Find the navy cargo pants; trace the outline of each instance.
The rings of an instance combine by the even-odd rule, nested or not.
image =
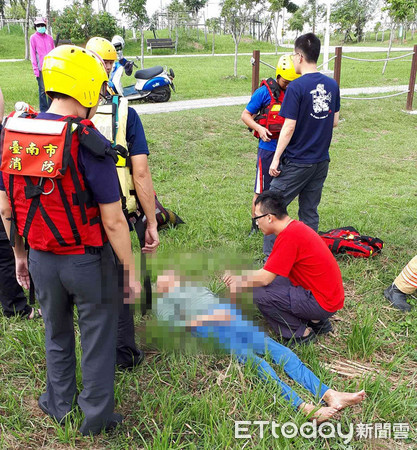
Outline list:
[[[304,164],[294,163],[284,158],[282,165],[280,166],[281,172],[279,176],[272,179],[270,190],[281,192],[285,200],[287,206],[298,196],[299,209],[298,214],[299,220],[307,225],[317,232],[319,223],[318,205],[320,203],[323,185],[327,176],[329,163],[328,160],[313,164]],[[272,250],[275,240],[275,235],[264,236],[264,254],[268,257]]]
[[[31,250],[29,257],[29,269],[33,279],[38,300],[42,310],[45,327],[45,337],[47,372],[47,382],[46,391],[39,399],[39,406],[46,413],[60,421],[71,411],[73,402],[76,397],[76,366],[74,320],[74,306],[77,307],[81,339],[82,355],[81,364],[83,389],[78,397],[78,403],[85,416],[80,430],[82,434],[96,434],[116,420],[114,412],[114,382],[118,312],[117,269],[115,258],[110,245],[106,244],[101,252],[76,255],[57,255],[53,253]]]

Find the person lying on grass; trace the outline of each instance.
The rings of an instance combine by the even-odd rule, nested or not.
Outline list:
[[[195,336],[205,339],[212,339],[222,349],[233,354],[241,364],[253,362],[256,366],[259,377],[266,381],[274,381],[281,390],[281,394],[294,408],[304,414],[311,420],[316,419],[318,424],[331,418],[339,411],[345,408],[362,402],[366,395],[363,390],[354,393],[340,392],[329,388],[310,371],[290,349],[273,340],[251,321],[244,318],[241,311],[226,299],[221,299],[206,288],[189,284],[181,285],[181,279],[173,272],[166,272],[157,279],[158,298],[154,309],[159,323],[168,324],[170,329],[179,327],[189,330]],[[307,389],[315,396],[328,405],[319,406],[303,401],[296,392],[281,380],[268,362],[258,356],[268,353],[275,364],[282,365],[287,375]],[[170,332],[170,337],[175,336]]]

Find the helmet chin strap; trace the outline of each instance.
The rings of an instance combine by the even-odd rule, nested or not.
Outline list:
[[[91,108],[87,108],[87,111],[85,119],[88,119],[90,112],[92,108],[90,107]]]

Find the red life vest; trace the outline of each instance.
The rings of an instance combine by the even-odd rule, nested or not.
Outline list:
[[[86,187],[83,177],[78,168],[78,160],[80,140],[89,134],[89,127],[95,128],[91,121],[67,116],[57,121],[27,118],[19,118],[19,123],[14,122],[16,118],[7,120],[4,129],[3,151],[1,169],[12,212],[12,219],[19,235],[25,237],[30,247],[34,249],[59,254],[82,254],[91,248],[101,248],[107,239],[101,224],[99,208]],[[25,133],[22,128],[26,127],[30,131]],[[33,163],[38,158],[39,164]]]
[[[266,86],[268,90],[271,100],[269,104],[263,108],[261,110],[254,120],[273,134],[269,137],[272,139],[278,139],[281,130],[285,120],[285,118],[280,116],[279,114],[284,97],[284,91],[279,86],[276,80],[269,78],[266,80],[262,80],[260,86]],[[259,138],[258,132],[254,130],[254,137]]]

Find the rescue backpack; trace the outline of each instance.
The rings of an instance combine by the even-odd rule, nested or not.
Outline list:
[[[268,90],[271,99],[269,104],[263,108],[261,110],[254,120],[273,134],[269,137],[272,139],[278,139],[280,133],[285,120],[285,118],[280,116],[279,114],[284,97],[284,92],[280,87],[276,80],[272,78],[269,78],[260,82],[260,86],[266,86]],[[259,138],[258,132],[254,130],[254,137]]]
[[[96,114],[93,118],[93,121],[98,130],[111,142],[113,147],[117,149],[121,147],[127,149],[128,145],[126,138],[126,128],[128,112],[128,100],[117,95],[113,95],[104,105],[99,106]],[[122,208],[128,220],[134,225],[139,222],[143,224],[146,230],[146,217],[137,197],[132,175],[131,163],[128,155],[119,155],[116,165],[119,181],[119,186],[122,203]],[[155,210],[158,226],[158,230],[166,228],[170,225],[175,226],[184,223],[178,215],[170,210],[162,206],[157,197],[155,192]]]
[[[348,254],[355,257],[368,258],[376,255],[381,252],[383,246],[383,242],[381,239],[362,235],[353,227],[349,226],[335,229],[324,232],[319,232],[319,234],[333,254]]]
[[[117,160],[117,154],[103,138],[94,131],[94,125],[89,121],[71,116],[67,116],[57,121],[40,119],[34,120],[34,115],[27,117],[16,117],[12,114],[6,121],[2,136],[2,157],[1,168],[12,211],[12,223],[11,242],[16,231],[27,240],[31,248],[61,254],[71,254],[84,253],[86,248],[100,248],[106,239],[102,228],[98,206],[95,202],[85,184],[83,177],[78,168],[79,145],[83,146],[97,158],[104,159],[107,153]]]

